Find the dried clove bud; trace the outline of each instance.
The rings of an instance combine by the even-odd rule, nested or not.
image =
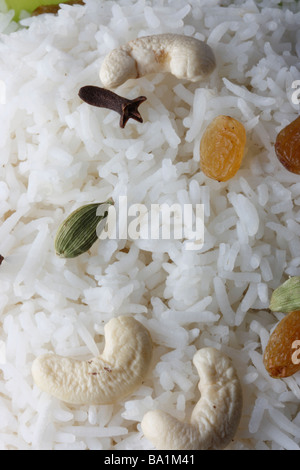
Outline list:
[[[84,253],[89,250],[98,238],[99,230],[99,224],[104,222],[102,229],[104,227],[108,213],[108,209],[112,202],[111,200],[104,203],[94,203],[82,206],[71,213],[58,229],[55,240],[55,250],[57,255],[63,258],[74,258]]]
[[[93,86],[83,86],[79,91],[79,96],[82,100],[91,105],[94,106],[110,109],[117,112],[120,116],[120,127],[124,128],[127,122],[131,118],[142,123],[143,120],[138,110],[139,105],[143,103],[147,98],[144,96],[137,97],[136,99],[130,100],[123,97],[115,93],[110,90],[104,88]]]
[[[0,257],[0,266],[4,260],[4,258],[1,254]]]

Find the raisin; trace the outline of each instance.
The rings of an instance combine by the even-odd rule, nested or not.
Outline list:
[[[285,127],[278,133],[275,144],[275,149],[276,155],[278,159],[285,168],[289,171],[293,173],[300,174],[300,116]]]
[[[229,116],[219,115],[210,123],[204,132],[200,144],[200,168],[207,176],[218,181],[227,181],[235,175],[240,167],[243,158],[246,141],[246,132],[244,126],[237,120]]]
[[[298,310],[287,314],[278,324],[270,336],[268,343],[265,350],[263,360],[265,368],[271,377],[276,378],[283,378],[291,376],[300,370],[300,365],[298,360],[295,360],[295,346],[294,342],[300,340],[300,311]]]

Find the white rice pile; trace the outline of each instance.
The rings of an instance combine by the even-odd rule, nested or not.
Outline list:
[[[229,449],[291,450],[300,448],[300,374],[281,380],[271,379],[263,367],[262,356],[270,332],[284,314],[272,314],[268,309],[271,292],[289,276],[300,275],[300,177],[286,171],[277,160],[273,147],[277,132],[297,117],[299,105],[292,102],[292,83],[299,79],[300,37],[300,14],[297,2],[272,0],[227,2],[219,0],[117,0],[86,0],[86,6],[63,6],[59,14],[24,19],[20,30],[1,1],[0,22],[1,119],[0,134],[0,252],[5,258],[0,268],[0,450],[71,450],[76,449],[133,450],[154,448],[141,432],[140,423],[147,410],[160,408],[187,422],[199,396],[197,374],[192,363],[194,352],[205,345],[219,348],[231,357],[242,381],[244,396],[243,414],[238,431]],[[134,394],[114,405],[92,406],[70,406],[40,391],[33,382],[30,365],[37,356],[48,351],[84,360],[102,351],[104,343],[103,328],[110,318],[128,313],[147,326],[154,343],[153,364],[146,380]],[[136,37],[167,32],[188,35],[207,41],[215,52],[218,68],[202,83],[189,83],[161,73],[126,82],[116,92],[129,98],[145,95],[148,100],[139,108],[144,120],[143,124],[130,120],[124,129],[119,128],[119,117],[115,112],[90,106],[80,100],[78,90],[85,85],[101,85],[97,74],[103,59],[112,49]],[[98,241],[89,252],[73,260],[59,259],[54,252],[53,241],[59,225],[76,207],[113,198],[117,207],[120,196],[127,196],[128,206],[135,204],[204,204],[205,239],[202,249],[189,251],[182,240],[109,239]],[[243,123],[247,132],[247,145],[242,167],[234,178],[225,183],[219,183],[204,176],[199,169],[199,143],[205,127],[218,114],[231,115]]]

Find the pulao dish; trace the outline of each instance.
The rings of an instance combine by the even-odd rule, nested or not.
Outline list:
[[[59,5],[31,5],[31,10],[14,11],[10,2],[0,1],[0,292],[0,450],[8,450],[296,450],[300,449],[300,76],[300,6],[296,0],[176,0],[90,0],[65,2]]]

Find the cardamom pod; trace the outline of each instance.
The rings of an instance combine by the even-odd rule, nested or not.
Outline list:
[[[281,285],[273,291],[270,301],[270,305],[269,306],[270,310],[279,312],[288,313],[293,311],[300,310],[300,276],[291,277]]]
[[[89,250],[98,238],[99,232],[98,226],[101,221],[105,222],[108,214],[108,209],[112,201],[108,201],[104,203],[93,203],[80,207],[71,213],[59,227],[56,235],[54,244],[56,253],[59,256],[63,258],[74,258],[84,253]]]

